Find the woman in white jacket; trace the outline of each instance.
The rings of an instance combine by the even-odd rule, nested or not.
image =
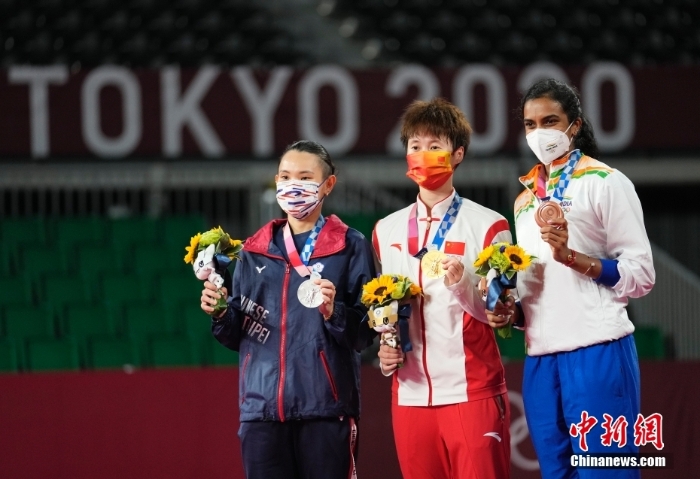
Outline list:
[[[636,453],[634,424],[640,417],[640,384],[638,360],[632,334],[634,327],[626,313],[627,298],[641,296],[649,292],[655,280],[651,251],[644,225],[641,205],[631,182],[620,172],[596,160],[598,152],[591,125],[583,114],[578,96],[574,89],[559,81],[549,79],[536,82],[522,97],[521,112],[528,144],[540,161],[528,174],[519,179],[525,188],[515,202],[516,233],[519,244],[529,253],[538,257],[534,265],[519,275],[517,288],[521,307],[513,309],[511,319],[525,328],[527,353],[524,373],[523,392],[527,422],[538,457],[543,478],[640,478],[639,469],[578,469],[572,466],[572,455],[592,453]],[[497,327],[507,321],[508,315],[499,317],[491,314],[488,320]]]

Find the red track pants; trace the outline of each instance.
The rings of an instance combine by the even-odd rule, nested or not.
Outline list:
[[[398,458],[404,479],[508,479],[510,475],[510,408],[507,393],[491,398],[449,405],[425,407],[398,406],[395,394],[392,403],[392,422]]]

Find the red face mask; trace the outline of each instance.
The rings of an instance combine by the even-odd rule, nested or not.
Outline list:
[[[452,176],[453,170],[450,162],[451,156],[450,152],[446,151],[432,151],[420,151],[407,155],[408,171],[406,175],[420,186],[428,190],[436,190],[446,183],[448,179]]]

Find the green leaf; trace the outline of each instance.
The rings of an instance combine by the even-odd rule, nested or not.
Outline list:
[[[507,271],[506,270],[505,276],[510,280],[516,275],[516,271],[512,269]]]
[[[512,326],[510,323],[508,326],[498,329],[497,328],[497,333],[501,338],[506,339],[510,339],[512,336]]]

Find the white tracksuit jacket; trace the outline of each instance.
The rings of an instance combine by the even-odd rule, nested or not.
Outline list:
[[[445,287],[444,278],[430,279],[422,272],[419,260],[408,253],[408,221],[412,205],[392,214],[378,222],[373,233],[373,244],[384,274],[400,274],[408,277],[424,290],[424,298],[414,299],[408,329],[414,351],[407,353],[405,363],[394,377],[394,394],[398,394],[398,404],[410,406],[435,406],[488,398],[506,392],[503,368],[492,328],[486,322],[485,307],[477,288],[479,280],[473,265],[481,249],[495,241],[512,241],[508,223],[502,216],[463,197],[462,204],[456,220],[446,237],[441,251],[461,258],[466,270],[460,282],[450,287]],[[432,240],[454,196],[454,192],[434,206],[431,212],[431,222],[427,221],[427,207],[417,199],[418,243],[419,249]]]
[[[535,196],[537,178],[542,165],[538,165],[519,180],[526,188],[515,201],[516,236],[518,243],[528,253],[538,257],[535,264],[526,271],[518,274],[517,288],[526,321],[525,329],[528,355],[534,356],[566,351],[622,338],[635,330],[625,310],[629,297],[635,298],[647,294],[654,284],[655,274],[650,245],[644,225],[641,205],[631,182],[624,174],[590,157],[582,156],[577,163],[561,204],[567,220],[569,234],[568,247],[593,258],[617,260],[620,279],[612,288],[602,285],[554,260],[550,248],[542,239],[534,217],[539,201]],[[547,190],[550,196],[557,182],[559,173],[567,161],[567,157],[552,163]]]

